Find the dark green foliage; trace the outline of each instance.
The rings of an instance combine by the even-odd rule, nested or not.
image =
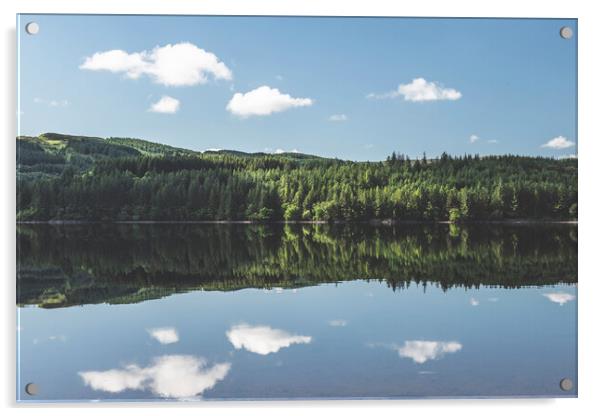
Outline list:
[[[135,149],[141,153],[146,155],[175,156],[191,156],[198,155],[198,152],[186,149],[178,148],[167,145],[152,142],[140,139],[132,138],[123,138],[111,137],[106,139],[106,143],[122,146],[126,146]]]
[[[393,220],[462,222],[467,221],[521,219],[544,220],[568,220],[577,218],[577,161],[573,159],[560,160],[517,156],[453,157],[445,153],[438,159],[411,160],[402,154],[394,153],[383,162],[350,162],[291,153],[282,155],[252,154],[230,151],[198,153],[135,139],[102,139],[46,134],[38,138],[19,138],[17,214],[19,220],[87,220],[91,221],[154,220],[190,221],[199,220],[242,220],[265,221],[283,220],[346,221]]]
[[[296,287],[357,279],[384,280],[394,291],[415,284],[426,285],[430,282],[445,290],[456,286],[472,288],[484,285],[512,288],[526,286],[577,282],[577,227],[572,225],[464,225],[420,224],[397,226],[374,226],[366,224],[275,224],[271,225],[241,224],[131,224],[108,225],[98,224],[56,226],[45,224],[17,226],[18,289],[17,300],[18,304],[38,304],[44,307],[56,307],[99,302],[130,303],[190,290],[233,290],[252,287]]]

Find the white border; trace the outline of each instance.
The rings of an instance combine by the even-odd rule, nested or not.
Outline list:
[[[597,10],[595,1],[556,1],[528,2],[524,0],[486,1],[456,0],[425,0],[408,2],[379,0],[360,1],[352,0],[227,0],[52,0],[1,0],[0,5],[0,19],[2,27],[2,48],[1,63],[2,97],[0,104],[3,131],[0,170],[2,178],[1,231],[0,263],[3,267],[2,317],[0,394],[3,406],[9,408],[5,414],[26,414],[41,411],[46,415],[80,414],[84,406],[86,414],[105,414],[108,408],[120,408],[133,415],[162,415],[165,411],[191,414],[209,410],[213,414],[236,414],[242,411],[251,415],[299,415],[308,413],[325,414],[340,411],[354,416],[376,411],[383,414],[413,413],[456,415],[500,415],[529,413],[550,415],[595,414],[602,408],[602,394],[599,390],[601,370],[600,300],[602,277],[596,259],[600,256],[598,239],[601,234],[598,211],[602,205],[602,191],[600,165],[602,133],[600,126],[600,107],[602,62],[599,43],[602,38],[602,14]],[[526,17],[579,18],[579,187],[581,191],[579,205],[579,399],[453,400],[395,401],[278,402],[245,402],[169,405],[155,404],[136,404],[118,405],[106,404],[86,405],[16,406],[15,401],[15,228],[14,222],[15,180],[15,145],[16,125],[15,16],[17,12],[26,13],[187,14],[222,14],[388,16]]]

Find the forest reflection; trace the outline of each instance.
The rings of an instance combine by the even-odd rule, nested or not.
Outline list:
[[[70,225],[22,224],[17,226],[18,276],[17,304],[59,307],[95,303],[133,303],[193,290],[234,290],[246,288],[291,288],[360,279],[382,281],[395,291],[413,284],[428,286],[431,282],[443,290],[453,287],[477,288],[481,285],[513,288],[577,282],[577,226],[564,224],[508,225],[485,224],[460,226],[441,224],[419,224],[392,226],[360,224],[158,224]]]

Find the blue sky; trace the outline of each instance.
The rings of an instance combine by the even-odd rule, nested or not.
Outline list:
[[[468,153],[538,155],[564,157],[576,153],[576,20],[354,18],[316,18],[21,15],[19,20],[20,88],[20,135],[36,135],[47,131],[105,137],[135,137],[197,150],[217,148],[247,151],[295,151],[354,160],[382,160],[394,150],[413,156]],[[30,20],[39,23],[40,33],[32,37],[23,30]],[[559,36],[561,26],[572,26],[575,36],[567,41]]]

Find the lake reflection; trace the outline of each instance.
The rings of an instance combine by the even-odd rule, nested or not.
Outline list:
[[[41,392],[33,398],[20,393],[20,400],[182,400],[292,398],[523,396],[575,396],[577,383],[576,318],[577,255],[575,226],[485,226],[458,228],[440,225],[391,227],[319,225],[274,226],[238,225],[162,225],[68,226],[18,226],[19,391],[29,382],[38,383]],[[559,381],[566,376],[574,380],[575,389],[566,393],[559,389]]]

